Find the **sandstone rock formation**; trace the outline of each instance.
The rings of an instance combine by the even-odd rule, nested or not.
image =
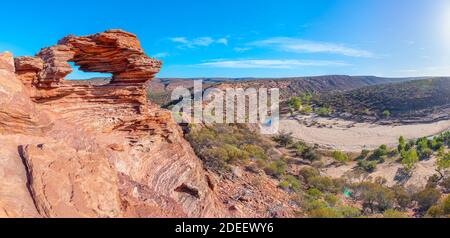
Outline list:
[[[145,85],[160,69],[162,63],[145,55],[135,35],[119,30],[111,30],[102,33],[83,37],[68,36],[59,41],[57,45],[43,49],[33,57],[20,57],[13,59],[11,53],[0,54],[0,145],[0,217],[226,217],[231,215],[213,190],[208,174],[188,143],[183,138],[182,131],[173,120],[171,113],[147,101]],[[63,80],[72,71],[68,62],[72,62],[86,72],[112,73],[111,82],[101,85]]]

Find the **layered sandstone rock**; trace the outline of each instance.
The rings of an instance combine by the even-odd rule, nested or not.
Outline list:
[[[57,45],[42,49],[35,57],[19,57],[14,60],[10,54],[0,54],[0,141],[4,146],[0,148],[0,173],[5,179],[0,180],[0,216],[5,217],[223,217],[231,215],[211,188],[206,172],[169,112],[147,102],[145,85],[159,70],[162,63],[145,55],[135,35],[119,30],[111,30],[103,33],[82,37],[69,36],[59,41]],[[63,79],[72,71],[68,62],[74,62],[83,71],[109,73],[113,75],[110,83],[99,85],[87,82],[71,82]]]

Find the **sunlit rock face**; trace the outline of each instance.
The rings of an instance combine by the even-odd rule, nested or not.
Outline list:
[[[0,54],[0,158],[0,217],[226,217],[230,215],[211,187],[211,182],[200,161],[184,138],[181,130],[173,119],[171,113],[147,101],[145,85],[160,71],[161,62],[145,55],[135,35],[119,30],[110,30],[105,32],[83,37],[68,36],[60,40],[57,45],[42,49],[36,56],[13,58],[10,53]],[[83,71],[89,72],[112,73],[112,78],[109,83],[100,85],[87,81],[67,81],[63,79],[72,71],[69,62],[73,62]]]

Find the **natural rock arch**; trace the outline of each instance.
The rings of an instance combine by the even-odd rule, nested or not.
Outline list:
[[[79,37],[71,35],[60,40],[57,45],[41,49],[35,57],[18,57],[15,61],[17,74],[24,77],[24,83],[28,84],[32,84],[37,87],[56,87],[66,76],[72,72],[72,69],[68,62],[73,62],[82,71],[86,72],[109,73],[113,75],[111,83],[133,83],[142,84],[150,80],[159,72],[162,63],[155,59],[148,57],[143,51],[135,35],[121,30],[109,30],[102,33],[86,36]]]

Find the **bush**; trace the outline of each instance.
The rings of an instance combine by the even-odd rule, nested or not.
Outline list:
[[[295,192],[296,192],[300,191],[301,187],[301,184],[299,180],[293,176],[292,175],[288,175],[286,176],[285,176],[284,180],[281,185],[286,185],[287,183],[287,186],[282,186],[280,187],[287,188],[288,188]]]
[[[423,212],[425,212],[438,202],[441,196],[441,194],[437,189],[428,187],[414,195],[414,200],[418,202],[419,210]]]
[[[376,169],[377,165],[377,162],[375,161],[360,160],[359,162],[358,160],[357,166],[365,171],[369,173],[373,173]]]
[[[446,177],[448,178],[443,179],[441,183],[439,184],[442,188],[445,193],[450,193],[450,177]]]
[[[247,145],[249,144],[242,146],[242,148],[241,149],[245,151],[251,158],[256,159],[264,160],[268,160],[269,158],[266,154],[264,150],[264,149],[259,146],[255,145]]]
[[[273,136],[273,140],[279,144],[281,146],[286,147],[294,142],[293,141],[292,133],[288,133],[282,132],[280,134],[274,137]]]
[[[278,159],[278,160],[272,162],[267,165],[265,169],[266,174],[270,175],[271,176],[279,178],[280,177],[285,174],[287,168],[287,164],[282,159]]]
[[[316,108],[315,112],[318,116],[327,117],[331,115],[331,109],[326,107],[319,107],[321,108]]]
[[[302,168],[299,172],[299,176],[303,177],[308,184],[310,179],[310,178],[315,177],[320,175],[319,171],[317,169],[310,167],[304,167],[306,168]]]
[[[354,185],[354,195],[357,199],[362,201],[364,210],[369,209],[372,213],[376,211],[384,212],[388,209],[393,208],[395,201],[395,194],[389,189],[379,184],[373,183],[364,182],[359,184]]]
[[[401,163],[403,164],[406,171],[411,171],[414,167],[416,163],[417,163],[419,159],[418,158],[417,152],[415,148],[411,148],[411,149],[404,153],[402,155]]]
[[[337,199],[336,195],[332,194],[326,194],[324,198],[326,202],[327,202],[330,207],[332,207],[336,206],[336,205],[338,202],[338,197]]]
[[[288,107],[290,108],[292,112],[299,111],[302,107],[302,102],[300,98],[298,97],[291,97],[287,102]]]
[[[395,195],[395,198],[397,203],[400,208],[400,209],[405,210],[411,205],[412,201],[411,195],[401,186],[397,185],[392,188],[392,189]]]
[[[383,214],[383,217],[386,218],[408,218],[408,215],[402,212],[391,209],[386,210]]]
[[[450,215],[450,195],[446,195],[448,196],[445,198],[442,206],[443,206],[444,213],[447,215]]]
[[[235,125],[217,124],[210,127],[203,127],[196,130],[192,130],[186,135],[186,139],[190,142],[195,152],[202,160],[207,168],[215,172],[222,173],[226,173],[230,172],[230,165],[236,164],[247,163],[249,158],[260,160],[265,160],[269,158],[264,153],[272,146],[256,133],[251,131],[246,125]]]
[[[321,198],[323,197],[323,193],[319,190],[315,188],[312,188],[308,189],[306,193],[309,197],[309,198],[314,199],[316,200]]]
[[[373,159],[377,160],[382,158],[383,157],[387,156],[388,154],[387,146],[386,145],[382,145],[374,151],[373,155]]]
[[[363,149],[361,153],[358,157],[358,160],[361,160],[365,159],[369,156],[370,152],[369,150],[364,149],[364,151]]]
[[[450,195],[448,195],[441,203],[433,206],[429,208],[426,214],[426,217],[438,218],[449,217],[450,215]]]
[[[333,155],[334,160],[341,163],[345,163],[349,160],[348,156],[344,153],[340,151],[334,151],[332,157]]]
[[[329,192],[334,193],[338,192],[335,185],[333,180],[332,179],[328,177],[323,177],[317,176],[309,179],[309,184],[310,186],[319,190],[324,193]]]
[[[308,211],[309,211],[317,209],[324,208],[328,207],[327,203],[324,201],[320,199],[315,199],[311,198],[313,199],[307,199],[303,206],[307,212]]]
[[[361,210],[355,207],[347,206],[341,206],[337,208],[338,212],[340,213],[343,218],[356,218],[361,216]]]
[[[297,143],[292,144],[292,148],[295,152],[296,156],[300,157],[303,156],[304,153],[307,148],[307,147],[304,143],[300,142],[295,142]]]
[[[425,160],[431,158],[432,154],[433,156],[433,152],[430,148],[426,148],[422,150],[419,153],[420,158],[423,160]]]
[[[406,141],[404,137],[402,135],[399,139],[398,152],[401,153],[406,150]]]
[[[316,161],[321,159],[319,155],[318,155],[314,149],[307,147],[309,148],[306,148],[302,156],[303,156],[304,159],[310,161]]]
[[[319,208],[311,210],[308,212],[308,216],[311,218],[342,218],[342,216],[336,209],[327,207],[322,207],[324,208]]]
[[[440,218],[444,216],[444,212],[441,206],[437,205],[433,205],[435,206],[430,207],[426,213],[425,217],[434,218]]]
[[[288,190],[290,187],[290,185],[288,181],[283,181],[279,183],[279,187],[285,190]]]

